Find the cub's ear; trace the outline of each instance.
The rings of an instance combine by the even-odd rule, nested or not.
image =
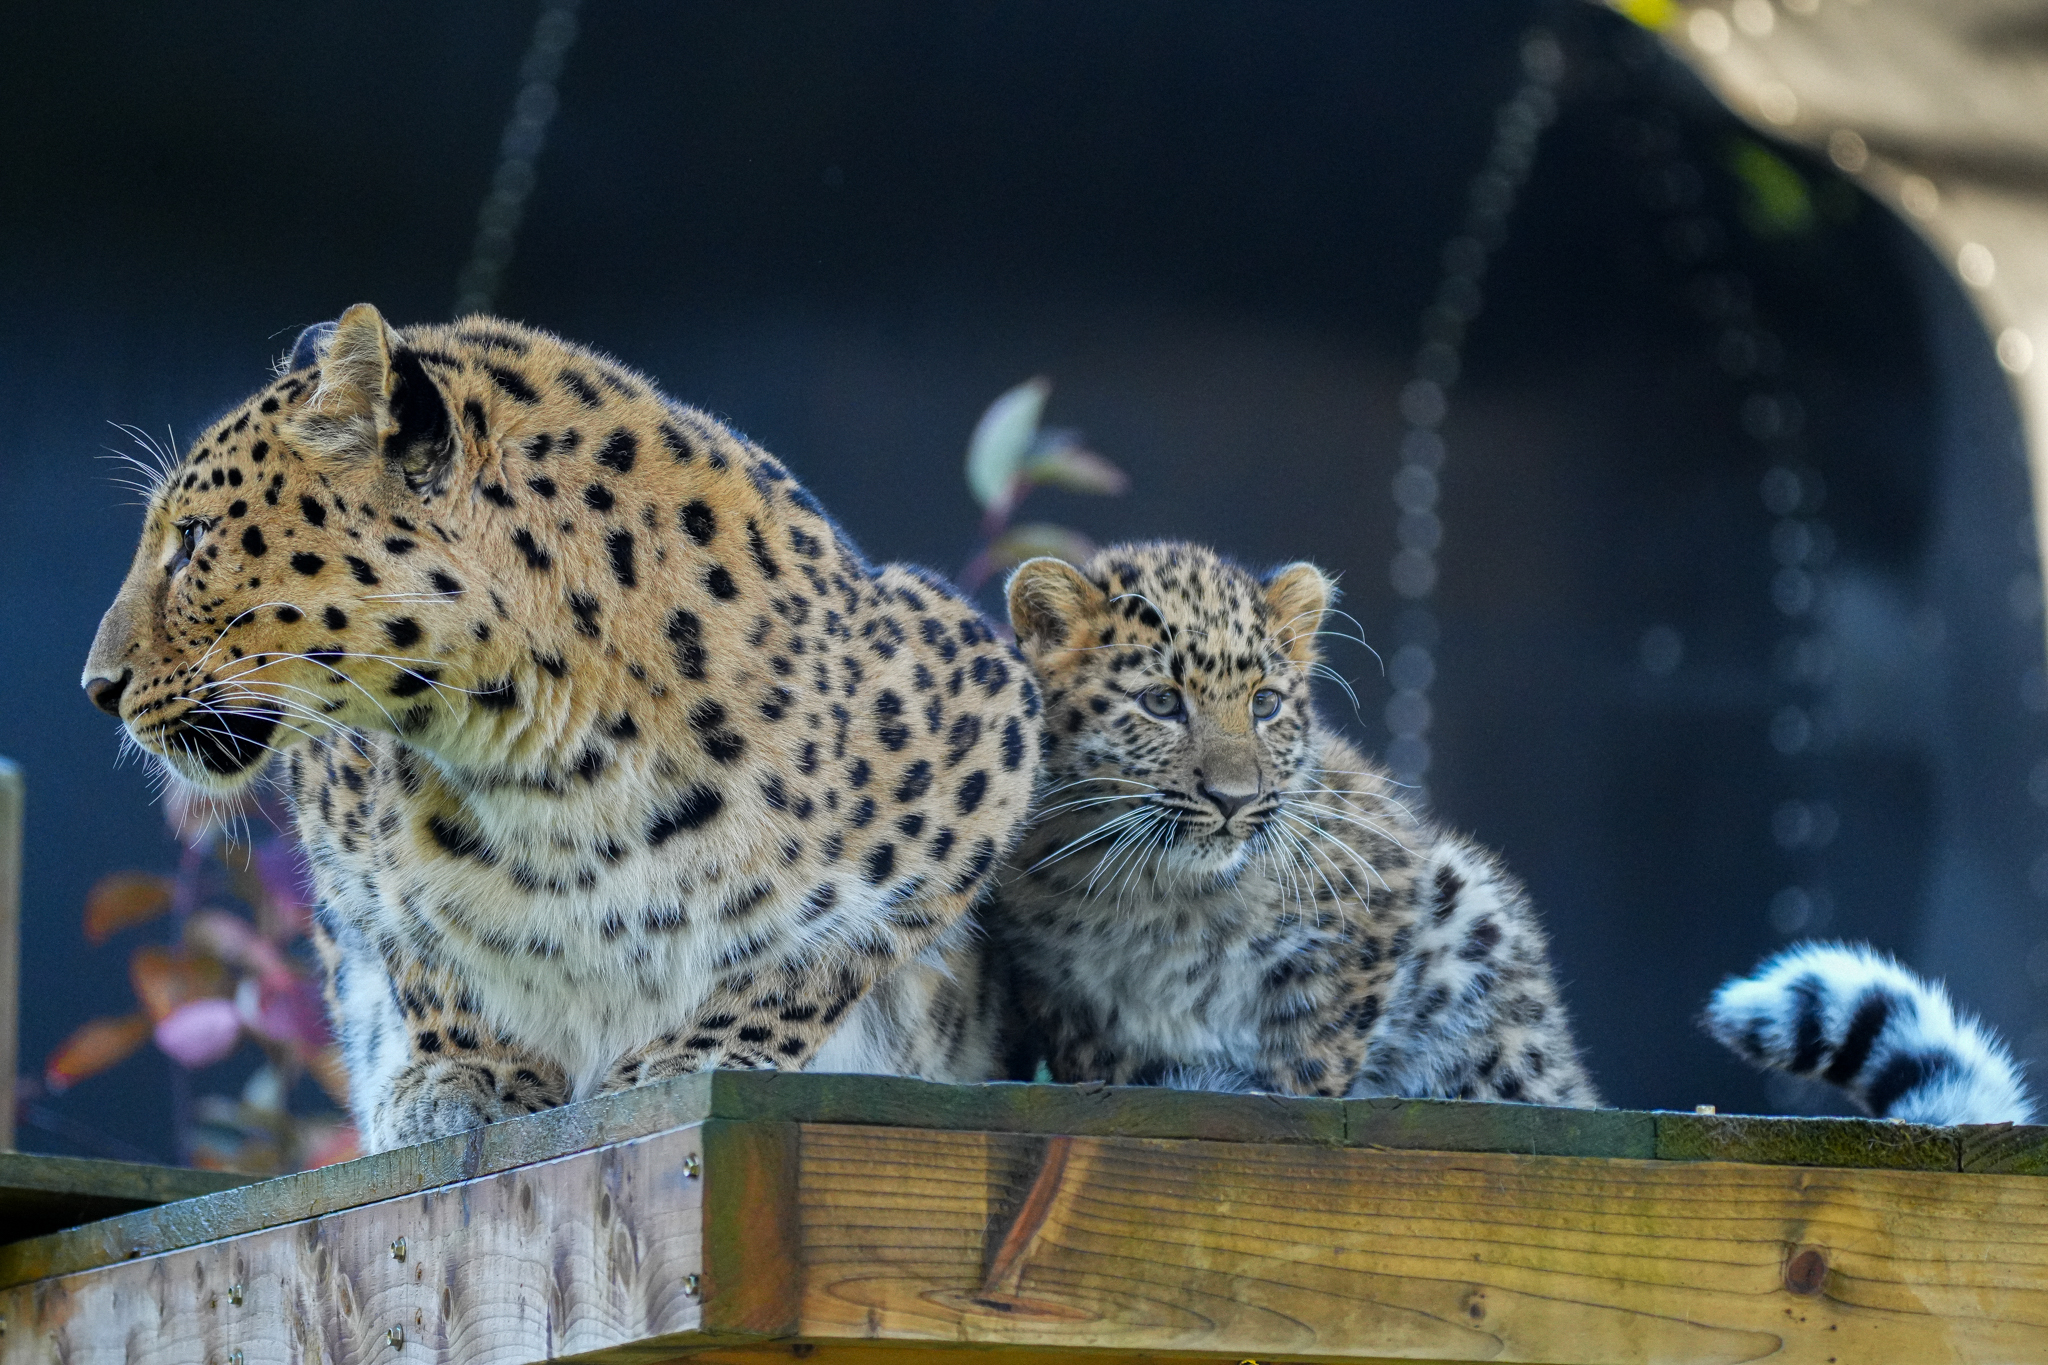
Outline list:
[[[1054,557],[1038,557],[1023,562],[1013,573],[1007,587],[1008,612],[1020,646],[1028,649],[1056,649],[1076,644],[1088,618],[1105,607],[1105,594],[1073,566]]]
[[[349,462],[383,458],[395,465],[415,492],[439,487],[456,450],[446,399],[415,353],[405,349],[374,306],[365,303],[352,306],[336,322],[309,328],[299,339],[290,362],[295,369],[318,360],[321,383],[287,429],[287,435],[310,452]]]
[[[318,364],[331,342],[338,328],[338,322],[329,321],[308,326],[299,335],[284,364],[284,372],[289,373],[308,368]]]
[[[1319,652],[1315,642],[1322,618],[1337,596],[1335,585],[1316,565],[1297,561],[1268,573],[1265,581],[1267,601],[1273,615],[1273,630],[1287,656],[1297,664],[1314,662]]]

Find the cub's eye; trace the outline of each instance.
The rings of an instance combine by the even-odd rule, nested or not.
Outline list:
[[[175,524],[180,536],[178,549],[168,572],[174,575],[189,563],[208,530],[208,523],[201,519],[191,519]]]
[[[1139,695],[1139,700],[1144,709],[1154,717],[1171,718],[1181,714],[1183,706],[1181,693],[1177,688],[1162,684],[1147,689]]]
[[[1282,699],[1280,693],[1272,689],[1259,689],[1253,696],[1251,702],[1251,710],[1255,719],[1261,720],[1270,719],[1279,711]]]

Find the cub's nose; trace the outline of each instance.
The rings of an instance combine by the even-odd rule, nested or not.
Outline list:
[[[1258,795],[1256,788],[1242,791],[1215,788],[1205,782],[1198,785],[1198,793],[1215,808],[1226,822]]]
[[[118,718],[121,698],[132,677],[132,670],[125,668],[117,678],[98,676],[87,677],[82,683],[89,699],[102,710]]]

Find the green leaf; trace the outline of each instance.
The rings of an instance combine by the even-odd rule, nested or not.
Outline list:
[[[1081,493],[1109,496],[1121,495],[1129,486],[1129,476],[1108,459],[1079,445],[1071,433],[1052,433],[1040,440],[1021,465],[1018,475],[1028,484],[1055,487]]]
[[[1729,167],[1745,191],[1740,211],[1745,224],[1760,237],[1779,238],[1805,234],[1815,226],[1814,202],[1806,180],[1793,165],[1758,142],[1739,138],[1732,143],[1728,158]]]
[[[1010,501],[1020,466],[1032,448],[1051,385],[1048,379],[1038,377],[1012,388],[996,399],[981,416],[970,439],[965,473],[973,495],[984,508],[993,508]]]

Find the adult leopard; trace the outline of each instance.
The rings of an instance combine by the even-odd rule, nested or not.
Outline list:
[[[600,355],[537,330],[485,317],[397,330],[365,303],[303,337],[279,377],[205,432],[154,492],[132,566],[92,645],[84,687],[181,781],[210,794],[242,791],[279,757],[318,888],[317,936],[365,1149],[379,1150],[708,1065],[896,1071],[954,1080],[989,1076],[995,1044],[964,916],[1021,827],[1039,754],[1039,701],[1028,671],[977,611],[941,580],[911,567],[870,565],[781,464],[734,432]]]

